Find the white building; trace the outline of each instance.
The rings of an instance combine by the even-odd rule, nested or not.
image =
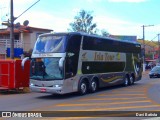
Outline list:
[[[40,34],[52,32],[53,30],[50,29],[38,28],[26,26],[20,26],[19,28],[15,28],[14,31],[14,46],[15,50],[17,48],[22,48],[24,52],[27,52],[33,49],[35,42],[37,38]],[[10,29],[9,27],[5,29],[0,29],[0,58],[2,59],[6,58],[7,55],[8,57],[6,50],[7,52],[7,48],[10,48]],[[15,55],[17,54],[16,52]]]

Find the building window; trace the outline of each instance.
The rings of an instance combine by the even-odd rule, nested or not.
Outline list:
[[[19,34],[15,34],[14,36],[15,38],[13,39],[18,40],[19,40]]]

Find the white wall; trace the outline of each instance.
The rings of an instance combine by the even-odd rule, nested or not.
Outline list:
[[[23,37],[24,35],[23,39],[24,45],[23,44],[24,48],[23,46],[24,51],[29,51],[30,49],[34,49],[33,48],[38,36],[36,36],[40,33],[47,33],[50,31],[46,30],[48,31],[44,30],[46,31],[42,30],[31,30],[34,32],[30,33],[24,33]]]

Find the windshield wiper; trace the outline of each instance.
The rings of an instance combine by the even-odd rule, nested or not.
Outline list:
[[[45,69],[46,68],[45,65],[42,65],[42,70],[43,74],[42,72],[43,76],[43,80],[44,79],[46,74]]]

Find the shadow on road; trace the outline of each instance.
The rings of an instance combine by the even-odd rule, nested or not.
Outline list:
[[[138,87],[143,86],[144,86],[144,83],[135,83],[134,85],[125,87],[121,85],[106,87],[98,89],[99,90],[94,93],[87,93],[87,94],[82,96],[77,93],[71,93],[62,95],[56,94],[49,94],[49,96],[47,92],[45,95],[45,93],[40,94],[42,95],[43,94],[43,96],[39,96],[35,98],[40,99],[44,99],[48,100],[57,99],[67,99],[81,97],[88,95],[86,96],[92,96],[92,94],[96,94],[95,95],[104,92],[102,93],[107,92],[109,92],[113,90],[117,90],[115,89],[120,90],[126,88],[130,88],[128,87],[133,88],[136,86],[140,86]]]
[[[26,94],[26,93],[22,91],[10,90],[0,90],[0,95],[4,95],[17,94]]]

